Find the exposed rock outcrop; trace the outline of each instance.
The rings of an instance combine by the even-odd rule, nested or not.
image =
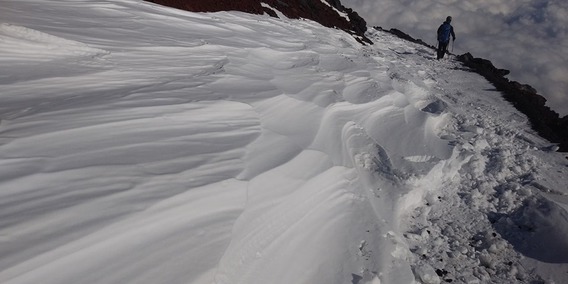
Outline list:
[[[196,12],[240,11],[255,14],[267,14],[274,17],[278,17],[274,10],[275,8],[287,17],[294,19],[303,18],[313,20],[327,27],[337,28],[345,31],[353,35],[360,42],[366,44],[373,44],[364,34],[367,28],[365,20],[352,10],[341,5],[340,0],[232,0],[205,1],[199,0],[145,0],[147,1],[166,6]],[[264,3],[273,8],[271,9],[260,3]],[[346,15],[339,15],[343,13]]]

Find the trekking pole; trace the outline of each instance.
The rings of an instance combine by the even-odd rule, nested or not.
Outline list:
[[[454,51],[454,44],[455,40],[456,39],[452,40],[452,54]]]

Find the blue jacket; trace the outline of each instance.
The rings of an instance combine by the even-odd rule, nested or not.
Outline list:
[[[438,39],[439,42],[447,43],[450,39],[450,35],[451,35],[455,41],[456,37],[453,28],[450,23],[451,22],[446,21],[439,27],[437,31]]]

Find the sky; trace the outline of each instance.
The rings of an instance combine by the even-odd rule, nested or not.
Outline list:
[[[416,38],[420,38],[431,44],[436,45],[435,31],[448,15],[452,16],[457,39],[454,44],[454,54],[461,54],[468,52],[475,56],[491,60],[496,67],[510,70],[509,79],[533,86],[542,95],[548,100],[547,105],[564,116],[568,114],[568,1],[562,0],[491,0],[469,1],[445,0],[342,0],[343,5],[354,9],[366,20],[369,26],[380,26],[384,28],[398,28]]]

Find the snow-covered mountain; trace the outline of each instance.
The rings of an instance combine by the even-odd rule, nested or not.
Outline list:
[[[343,30],[327,28],[315,22],[233,12],[203,13],[185,12],[138,0],[91,0],[77,1],[3,0],[0,10],[0,283],[392,283],[568,283],[568,160],[529,127],[527,118],[506,102],[490,83],[451,58],[437,62],[433,50],[373,29],[365,34],[375,44],[363,45]]]

